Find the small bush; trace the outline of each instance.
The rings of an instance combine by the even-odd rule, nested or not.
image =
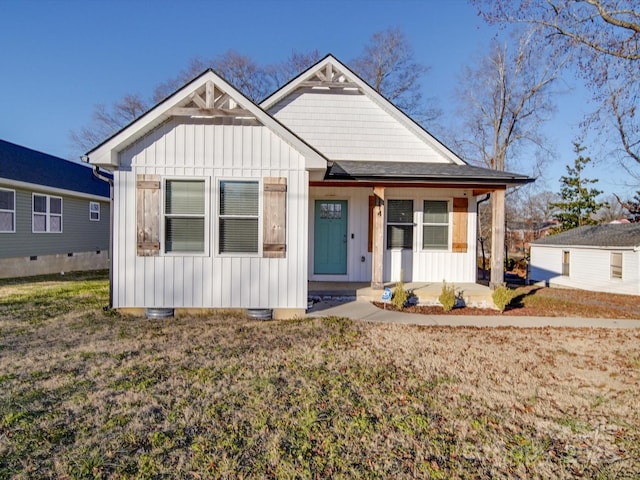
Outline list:
[[[513,299],[515,295],[515,291],[508,288],[504,285],[501,285],[492,292],[492,298],[494,303],[499,310],[503,312]]]
[[[443,285],[441,293],[438,299],[442,306],[445,311],[451,311],[454,307],[456,303],[456,299],[455,288],[453,285],[449,286],[446,282],[443,281]]]
[[[402,310],[406,304],[409,297],[409,292],[405,290],[403,284],[400,280],[394,289],[392,296],[391,302],[398,310]]]
[[[508,257],[510,258],[505,258],[504,265],[505,271],[507,271],[508,272],[513,270],[516,264],[516,260],[514,258]]]

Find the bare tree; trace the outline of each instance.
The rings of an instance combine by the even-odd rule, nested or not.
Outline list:
[[[611,194],[604,198],[605,205],[600,209],[596,215],[596,218],[599,223],[610,223],[614,221],[618,221],[623,219],[627,219],[629,213],[621,203],[619,203],[615,194]]]
[[[527,198],[526,202],[528,210],[528,214],[533,221],[537,223],[545,223],[553,220],[557,211],[556,207],[554,207],[554,203],[557,203],[560,198],[558,193],[546,190],[534,193]]]
[[[533,174],[537,176],[544,155],[539,155],[540,151],[547,153],[541,127],[555,109],[552,99],[554,86],[558,79],[562,61],[555,55],[543,55],[532,41],[533,33],[529,31],[516,39],[511,46],[494,42],[488,55],[480,59],[476,66],[465,68],[458,96],[460,103],[460,117],[464,124],[465,137],[456,142],[468,159],[475,163],[499,170],[511,169],[520,149],[529,148],[538,154],[536,162],[532,162]]]
[[[398,28],[391,28],[384,31],[374,33],[360,56],[354,59],[350,63],[351,68],[377,91],[402,110],[417,120],[423,122],[428,122],[436,119],[440,114],[439,110],[432,105],[427,105],[423,100],[421,89],[421,79],[428,72],[429,68],[415,60],[414,53],[404,33]]]
[[[274,90],[280,87],[320,60],[321,56],[318,50],[316,49],[306,52],[293,51],[285,61],[267,67],[267,71],[273,82]]]
[[[627,218],[630,222],[635,223],[640,223],[640,191],[637,191],[635,195],[632,199],[621,200],[619,196],[613,193],[617,204],[622,207],[623,211],[627,212]]]
[[[320,56],[317,50],[306,52],[293,51],[285,61],[271,65],[261,66],[251,58],[229,49],[223,54],[211,59],[194,58],[178,75],[158,85],[149,101],[138,95],[128,95],[108,107],[104,105],[96,106],[90,124],[70,133],[71,140],[79,154],[90,149],[136,118],[150,107],[166,98],[183,85],[210,67],[254,102],[258,102],[293,77],[319,60]],[[420,120],[437,118],[436,109],[426,107],[422,101],[419,80],[428,69],[413,60],[413,52],[403,34],[397,28],[374,35],[370,44],[355,62],[358,72],[380,92],[408,113]]]
[[[539,45],[551,44],[557,51],[565,50],[571,53],[572,63],[587,82],[600,106],[587,123],[598,122],[604,131],[613,131],[619,139],[621,148],[628,157],[640,164],[640,123],[636,109],[640,101],[640,12],[637,0],[552,0],[534,2],[527,0],[472,0],[479,8],[481,13],[488,21],[502,24],[525,23],[540,26],[540,34],[537,39]]]
[[[109,108],[103,104],[97,104],[92,114],[92,119],[90,124],[70,133],[71,141],[78,150],[78,154],[86,152],[135,119],[148,109],[148,104],[141,96],[134,94],[126,94],[122,99],[113,103]]]
[[[267,73],[267,69],[260,66],[250,58],[230,50],[225,53],[210,60],[195,58],[175,77],[159,84],[155,89],[151,99],[147,100],[139,95],[128,94],[108,107],[102,104],[96,106],[92,115],[91,123],[77,130],[71,130],[70,135],[72,143],[80,154],[89,150],[138,117],[147,110],[170,95],[180,87],[211,67],[253,101],[259,101],[271,90],[273,83]]]
[[[169,96],[182,86],[206,70],[213,63],[196,56],[188,62],[190,63],[174,77],[158,84],[153,93],[153,102],[158,103]]]
[[[250,57],[229,49],[223,54],[208,60],[197,57],[191,60],[188,66],[175,77],[157,86],[154,92],[154,101],[158,102],[172,93],[177,89],[203,72],[208,68],[212,68],[226,80],[254,102],[261,100],[271,91],[273,84],[268,74],[268,68],[262,67]]]

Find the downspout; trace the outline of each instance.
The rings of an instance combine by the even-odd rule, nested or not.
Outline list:
[[[94,165],[92,171],[93,175],[100,180],[108,183],[109,187],[110,208],[109,209],[110,214],[109,225],[109,234],[111,238],[109,240],[109,302],[105,310],[110,310],[113,306],[113,261],[114,263],[113,254],[113,218],[114,214],[113,210],[114,190],[113,188],[114,184],[113,179],[106,176],[100,171],[100,167],[98,165]],[[89,163],[89,157],[86,155],[82,155],[81,160],[86,163]]]
[[[482,257],[482,280],[486,280],[486,262],[484,246],[484,239],[480,236],[478,236],[481,245]],[[480,224],[479,205],[489,200],[492,195],[488,192],[484,198],[476,202],[476,212],[477,230],[480,230],[479,226]]]

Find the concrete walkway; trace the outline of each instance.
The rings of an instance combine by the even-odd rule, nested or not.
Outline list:
[[[334,316],[374,322],[434,326],[464,326],[487,327],[509,326],[535,328],[549,326],[553,327],[590,328],[640,328],[640,320],[576,318],[572,317],[542,317],[504,316],[499,314],[486,316],[462,315],[428,315],[405,313],[379,309],[369,302],[360,300],[347,301],[329,300],[323,300],[313,305],[306,316],[311,318],[316,317]]]

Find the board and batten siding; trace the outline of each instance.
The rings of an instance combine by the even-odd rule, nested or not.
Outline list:
[[[313,93],[306,90],[301,90],[288,96],[268,110],[272,115],[331,160],[394,161],[416,161],[440,163],[446,162],[441,154],[425,143],[401,124],[389,113],[365,95],[352,93]]]
[[[108,200],[100,201],[100,221],[90,221],[89,208],[90,201],[99,201],[51,192],[51,196],[62,198],[62,206],[63,212],[61,233],[32,233],[32,197],[34,193],[42,195],[50,195],[46,190],[13,189],[16,195],[16,230],[12,233],[0,233],[0,258],[10,258],[101,251],[107,251],[109,247],[109,210],[110,206]]]
[[[308,172],[304,171],[304,157],[267,127],[229,124],[211,124],[205,119],[177,119],[173,118],[120,153],[120,169],[114,174],[114,217],[115,233],[114,250],[113,303],[116,308],[157,307],[188,308],[307,308],[307,206]],[[162,178],[201,178],[206,180],[207,189],[206,254],[165,254],[163,238],[159,256],[137,256],[136,199],[136,175],[156,175]],[[247,179],[260,181],[261,187],[266,177],[286,178],[286,250],[284,258],[270,258],[262,255],[218,254],[216,250],[217,216],[219,196],[218,183],[219,179]],[[262,226],[262,209],[259,221]]]
[[[551,285],[613,293],[640,294],[640,252],[627,248],[596,248],[567,246],[531,245],[531,268],[530,277],[532,281],[543,281]],[[622,252],[622,279],[611,278],[611,252]],[[563,251],[568,251],[570,256],[569,269],[569,277],[562,276],[562,257]]]
[[[384,248],[383,281],[387,282],[399,280],[401,269],[405,276],[404,281],[421,282],[441,282],[445,280],[449,282],[472,283],[476,281],[476,261],[474,257],[476,237],[476,202],[470,191],[446,189],[388,188],[385,192],[385,199],[411,199],[414,203],[414,248],[410,250],[389,250]],[[373,193],[372,188],[312,187],[310,191],[309,218],[314,219],[315,200],[346,200],[348,205],[347,258],[347,275],[317,275],[313,273],[315,227],[312,219],[309,226],[309,280],[318,281],[337,281],[370,282],[372,273],[372,257],[368,247],[369,210],[369,198]],[[430,251],[421,249],[422,227],[422,201],[427,200],[445,200],[450,202],[449,225],[449,240],[452,247],[453,223],[453,198],[465,198],[465,193],[469,198],[466,219],[466,229],[467,247],[465,252],[441,251]],[[386,220],[384,237],[386,241]]]

